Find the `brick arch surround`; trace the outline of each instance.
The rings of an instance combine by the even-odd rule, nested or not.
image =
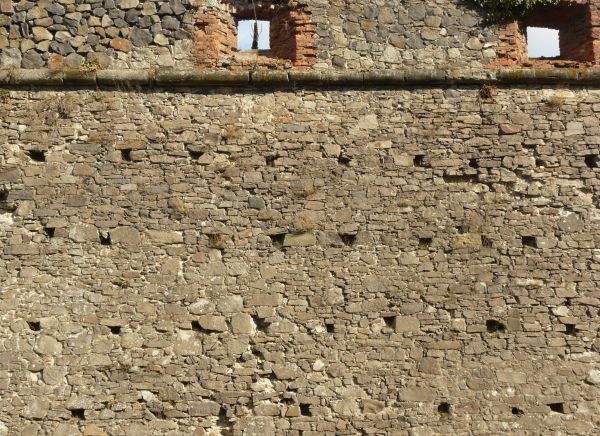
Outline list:
[[[208,68],[223,67],[242,68],[256,65],[273,69],[292,68],[300,69],[310,67],[316,60],[314,42],[314,29],[310,12],[306,6],[296,1],[282,1],[278,0],[255,2],[244,0],[225,0],[200,5],[195,15],[195,33],[196,59],[199,66]],[[265,52],[237,51],[237,20],[255,19],[271,21],[270,39],[271,51]]]
[[[521,19],[503,23],[500,27],[498,34],[500,41],[497,51],[499,59],[493,63],[493,67],[502,66],[508,67],[533,65],[537,66],[563,64],[567,65],[584,64],[600,64],[600,47],[597,42],[600,35],[600,0],[574,0],[572,1],[565,1],[555,6],[537,8]],[[529,26],[550,28],[559,30],[560,40],[560,57],[556,59],[529,59],[526,35],[526,30]]]

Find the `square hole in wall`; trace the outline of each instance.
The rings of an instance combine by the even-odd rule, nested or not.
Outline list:
[[[270,21],[262,20],[237,20],[237,48],[239,51],[250,50],[270,50]]]
[[[280,69],[286,67],[306,68],[317,61],[314,39],[315,30],[312,21],[312,14],[307,4],[296,2],[283,2],[279,0],[262,0],[258,2],[247,0],[216,0],[223,3],[225,7],[216,9],[212,6],[214,2],[202,2],[194,16],[196,30],[194,34],[196,57],[198,64],[211,67],[221,66],[230,67],[257,65]]]
[[[600,23],[600,16],[592,13],[592,8],[589,2],[564,0],[552,5],[539,5],[518,20],[505,22],[500,28],[498,34],[500,41],[497,50],[499,59],[497,64],[503,66],[512,66],[524,64],[528,66],[547,63],[558,62],[563,65],[582,63],[598,63],[598,49],[594,43],[594,30]]]
[[[541,58],[560,58],[560,31],[556,29],[529,26],[526,30],[528,57],[532,59]]]

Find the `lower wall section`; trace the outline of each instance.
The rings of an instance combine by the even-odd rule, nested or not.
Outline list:
[[[1,94],[0,213],[0,434],[77,435],[331,434],[544,433],[590,434],[598,432],[600,369],[599,309],[600,175],[600,90],[485,87],[364,91],[308,91],[264,93],[253,90],[202,92],[14,91]]]

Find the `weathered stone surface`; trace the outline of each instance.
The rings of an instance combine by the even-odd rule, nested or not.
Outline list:
[[[98,230],[94,225],[88,224],[78,224],[73,227],[69,232],[69,238],[76,242],[82,243],[83,242],[94,242],[99,241],[99,234]]]
[[[418,318],[410,316],[396,316],[394,323],[394,329],[396,333],[410,332],[418,330],[420,325]]]
[[[399,395],[399,401],[414,402],[430,402],[434,400],[435,396],[435,390],[428,388],[412,387],[410,388],[405,388],[400,390]]]
[[[226,318],[221,316],[207,315],[203,315],[198,318],[198,322],[202,328],[209,331],[222,332],[227,331],[228,327],[226,322]]]
[[[120,227],[111,231],[110,234],[112,243],[123,244],[138,245],[141,241],[140,232],[136,228],[132,227]]]
[[[54,338],[50,336],[46,335],[40,335],[36,342],[34,349],[36,352],[42,355],[57,355],[61,353],[63,347],[61,343]]]
[[[308,233],[302,234],[286,234],[283,245],[293,247],[305,247],[317,244],[317,240],[315,235]]]
[[[9,431],[32,433],[74,432],[145,434],[243,433],[253,423],[277,434],[503,433],[507,432],[597,434],[598,340],[598,170],[595,153],[599,107],[595,87],[499,86],[491,103],[475,85],[454,84],[447,86],[373,89],[300,87],[296,89],[180,88],[125,89],[11,87],[2,100],[4,146],[0,148],[0,332],[0,418]],[[400,16],[395,5],[362,5],[358,12],[340,7],[335,14],[369,14],[351,32]],[[449,10],[423,3],[424,23],[441,33]],[[285,245],[285,236],[309,227],[310,245]],[[63,7],[112,9],[106,3],[62,2]],[[499,136],[500,123],[519,124],[520,132]],[[568,122],[582,123],[585,133],[566,136]],[[221,158],[199,164],[204,149]]]
[[[232,331],[235,334],[254,334],[256,331],[256,326],[251,316],[247,314],[241,313],[233,316],[231,321]]]

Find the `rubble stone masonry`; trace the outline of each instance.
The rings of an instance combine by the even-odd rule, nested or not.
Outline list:
[[[478,10],[460,1],[306,2],[314,28],[316,62],[303,71],[212,71],[199,67],[194,36],[198,2],[116,0],[0,1],[2,64],[0,85],[0,436],[205,435],[319,435],[548,434],[591,435],[600,433],[600,73],[594,69],[491,70],[488,62],[496,58],[499,27],[484,25]],[[65,35],[76,21],[80,38]]]

